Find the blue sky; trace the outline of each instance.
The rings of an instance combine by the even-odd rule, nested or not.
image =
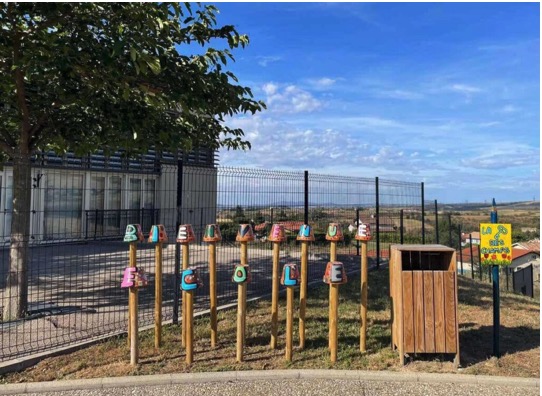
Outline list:
[[[228,121],[230,125],[242,127],[253,147],[249,152],[220,151],[221,165],[311,171],[319,173],[401,180],[425,183],[426,197],[443,203],[488,201],[494,197],[501,202],[540,199],[540,15],[537,3],[219,3],[219,24],[234,24],[239,32],[249,34],[250,46],[234,52],[236,62],[229,66],[243,84],[251,87],[256,98],[266,101],[269,109],[255,116],[237,117]]]

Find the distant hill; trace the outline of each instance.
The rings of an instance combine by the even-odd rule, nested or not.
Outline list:
[[[491,208],[491,202],[487,202],[485,203],[468,203],[446,204],[439,204],[439,210],[452,211],[487,210]],[[497,202],[497,209],[503,209],[540,210],[540,201],[523,201],[521,202],[513,202],[503,203]]]

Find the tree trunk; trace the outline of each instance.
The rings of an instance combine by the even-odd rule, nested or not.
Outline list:
[[[31,166],[30,155],[27,153],[18,153],[13,159],[13,209],[11,226],[10,247],[10,260],[3,305],[3,321],[23,318],[27,312],[28,296],[28,249],[30,234],[31,185]]]

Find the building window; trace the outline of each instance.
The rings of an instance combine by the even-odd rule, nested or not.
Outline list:
[[[122,178],[119,176],[109,176],[109,187],[107,191],[107,219],[106,221],[107,233],[111,235],[116,235],[120,233],[121,229],[121,215],[122,189],[121,190],[122,182]]]
[[[44,208],[44,239],[58,239],[81,238],[81,229],[83,194],[83,176],[78,174],[69,174],[49,173],[46,177],[45,185]]]

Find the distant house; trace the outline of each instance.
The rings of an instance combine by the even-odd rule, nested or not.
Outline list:
[[[529,266],[531,263],[533,266],[533,272],[535,280],[540,280],[540,239],[534,239],[529,241],[516,243],[512,245],[514,257],[518,259],[513,262],[512,268],[516,270]]]
[[[540,269],[540,252],[518,248],[512,248],[512,263],[508,268],[510,273],[515,272],[532,264],[533,266],[533,271],[535,275],[535,279],[539,279]],[[479,261],[479,246],[473,243],[472,250],[472,261],[471,260],[471,248],[467,247],[461,250],[461,253],[457,253],[458,264],[458,268],[462,268],[467,271],[471,271],[471,261],[477,269]]]
[[[471,243],[471,237],[472,239],[472,244],[475,245],[480,245],[480,232],[478,231],[473,231],[475,232],[467,233],[461,233],[461,245],[463,246],[467,245]]]
[[[460,269],[471,272],[472,271],[471,264],[473,262],[476,269],[478,267],[479,259],[479,246],[473,243],[472,248],[472,258],[471,255],[471,248],[467,247],[458,252],[456,256],[458,261],[457,268]]]
[[[349,225],[348,230],[353,233],[357,228],[359,223],[368,224],[372,232],[377,232],[376,219],[373,215],[360,215],[360,219],[354,219],[351,225]],[[378,231],[382,233],[388,233],[397,231],[398,227],[389,219],[381,218],[379,224]]]
[[[527,250],[540,253],[540,239],[534,239],[526,242],[523,242],[515,243],[511,246],[514,248],[520,249]]]

